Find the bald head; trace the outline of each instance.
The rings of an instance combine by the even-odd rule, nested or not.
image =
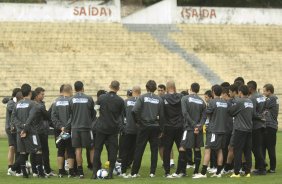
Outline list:
[[[134,86],[132,89],[132,96],[135,97],[140,96],[141,92],[141,90],[140,86]]]
[[[176,92],[176,88],[175,83],[174,81],[168,81],[166,85],[167,91],[169,93],[175,93]]]

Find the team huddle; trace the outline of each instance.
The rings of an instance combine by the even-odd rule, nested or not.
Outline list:
[[[65,84],[60,87],[60,94],[47,111],[43,98],[45,90],[39,87],[32,91],[30,84],[24,84],[19,88],[14,88],[11,99],[3,100],[7,104],[6,123],[5,127],[9,142],[8,165],[8,175],[28,177],[31,173],[34,177],[45,178],[56,175],[50,166],[48,141],[49,127],[53,127],[57,151],[58,177],[84,178],[82,149],[86,147],[88,167],[93,171],[91,179],[105,178],[110,180],[116,174],[124,178],[134,178],[139,177],[142,159],[147,144],[149,141],[151,154],[151,164],[148,176],[155,177],[159,152],[163,162],[164,176],[168,178],[179,178],[187,176],[186,169],[194,168],[192,178],[207,178],[207,172],[211,173],[211,177],[220,177],[224,174],[230,174],[232,178],[255,175],[265,175],[269,173],[275,173],[276,165],[276,135],[278,127],[277,119],[279,108],[278,98],[274,94],[274,88],[272,84],[263,85],[263,94],[258,93],[256,81],[249,81],[246,86],[243,78],[237,77],[232,85],[227,82],[212,86],[210,90],[206,91],[203,100],[198,94],[201,86],[197,83],[192,83],[189,90],[178,93],[174,82],[170,81],[163,85],[157,85],[154,80],[149,80],[146,84],[146,93],[142,94],[140,86],[135,86],[127,92],[127,99],[123,99],[117,95],[121,84],[117,81],[112,81],[109,87],[109,91],[101,90],[97,91],[97,101],[84,93],[84,85],[80,80],[74,83],[74,95],[72,85]],[[173,146],[175,142],[178,152],[178,158],[176,172],[171,175],[171,169],[174,165],[173,156]],[[101,155],[104,145],[107,151],[108,165],[106,171],[101,162]],[[266,163],[266,151],[268,152],[270,163]],[[252,166],[252,153],[256,163]],[[203,158],[201,150],[204,146],[204,153]],[[157,89],[159,94],[154,94]],[[65,166],[67,162],[67,170]]]

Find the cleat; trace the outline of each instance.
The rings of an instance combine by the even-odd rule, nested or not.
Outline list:
[[[220,174],[214,174],[210,177],[221,178],[223,176]]]
[[[152,173],[148,176],[151,178],[154,178],[155,176],[156,175]]]
[[[202,175],[200,172],[199,174],[195,174],[194,177],[191,177],[194,179],[207,178],[207,177],[206,173],[205,175]]]
[[[166,173],[165,178],[172,179],[176,177],[171,176],[173,175],[167,174]]]
[[[274,170],[269,169],[268,171],[267,169],[267,173],[271,173],[272,174],[277,172]]]
[[[211,168],[207,171],[211,174],[213,174],[217,172],[217,168]]]
[[[258,175],[266,175],[266,171],[264,170],[255,170],[251,172],[253,173],[251,174]]]
[[[191,165],[187,164],[186,169],[194,168],[193,169],[195,168],[195,165]]]
[[[8,171],[8,173],[12,176],[16,176],[17,173],[16,172],[11,169],[13,168],[9,168]]]
[[[50,178],[46,175],[45,174],[41,175],[38,175],[38,178],[42,178],[42,179],[46,178]]]
[[[238,172],[242,175],[245,175],[245,171],[242,170],[242,169]]]
[[[126,175],[126,174],[122,176],[124,179],[127,179],[132,177],[130,174]]]
[[[185,174],[181,173],[178,174],[174,173],[171,175],[175,178],[180,178],[185,176]]]
[[[50,173],[46,173],[47,176],[49,177],[53,176],[57,176],[57,174],[55,174],[55,173],[51,171]]]
[[[123,177],[123,178],[127,176],[127,174],[125,173],[123,173],[117,176],[122,177]]]
[[[14,176],[19,177],[23,176],[23,174],[21,173],[16,173],[16,175]]]
[[[135,175],[130,175],[129,179],[130,178],[137,178],[138,177],[137,174],[133,174]]]
[[[251,176],[251,174],[249,173],[244,177],[250,178]]]
[[[229,170],[227,171],[223,169],[221,172],[221,174],[229,174],[235,172],[233,170]]]
[[[237,176],[234,172],[230,177],[231,178],[240,178],[241,177],[240,174],[237,174]]]

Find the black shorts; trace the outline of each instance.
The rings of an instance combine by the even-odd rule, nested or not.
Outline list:
[[[199,148],[204,146],[203,136],[203,132],[201,131],[200,130],[199,134],[194,134],[194,131],[192,130],[188,130],[187,132],[187,130],[183,132],[182,140],[181,141],[180,146],[186,148],[186,149],[189,148],[187,149],[195,148]]]
[[[92,148],[94,145],[94,139],[92,130],[77,130],[73,129],[71,132],[72,147],[73,146],[75,148]]]
[[[226,140],[225,134],[220,134],[208,133],[207,135],[206,144],[206,148],[208,148],[214,150],[219,150],[224,148],[225,146],[225,138]]]
[[[20,134],[19,132],[17,135],[17,152],[34,153],[41,151],[41,146],[38,134],[32,133],[28,133],[26,137],[21,139]]]
[[[9,146],[15,146],[13,147],[17,146],[17,134],[15,133],[10,133],[12,132],[8,129],[6,129],[7,139],[8,137],[8,142]]]
[[[234,133],[232,133],[229,144],[230,147],[234,147]]]

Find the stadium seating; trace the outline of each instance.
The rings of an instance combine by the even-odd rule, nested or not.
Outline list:
[[[256,80],[258,84],[258,88],[262,89],[263,85],[266,83],[273,83],[276,89],[276,93],[282,93],[281,83],[282,81],[280,72],[282,68],[281,62],[282,54],[282,29],[278,26],[265,26],[243,25],[178,25],[182,32],[172,34],[171,37],[177,41],[188,52],[194,53],[209,67],[223,79],[226,81],[232,82],[237,76],[242,76],[247,80]]]

